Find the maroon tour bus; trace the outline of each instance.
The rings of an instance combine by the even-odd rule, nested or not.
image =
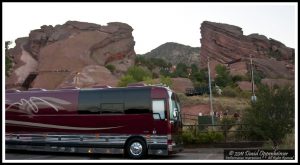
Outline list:
[[[88,88],[84,89],[74,88],[69,88],[53,90],[37,89],[32,89],[27,91],[7,90],[5,96],[5,148],[10,149],[57,152],[92,153],[103,153],[124,154],[131,158],[142,158],[148,155],[168,155],[182,151],[183,147],[181,136],[182,124],[179,99],[175,93],[167,87],[159,86],[131,86],[122,88]]]

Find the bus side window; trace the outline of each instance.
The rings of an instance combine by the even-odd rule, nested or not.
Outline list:
[[[152,102],[153,118],[156,119],[165,119],[165,101],[163,100],[153,100]]]
[[[99,112],[104,113],[124,113],[124,104],[122,103],[102,103],[101,106],[101,111]]]

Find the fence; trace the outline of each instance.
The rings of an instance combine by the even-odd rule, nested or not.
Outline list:
[[[247,124],[241,123],[239,122],[241,121],[229,117],[224,119],[230,119],[232,123],[228,123],[223,121],[223,123],[221,118],[215,118],[215,124],[208,123],[202,124],[199,120],[199,116],[190,114],[184,114],[182,115],[183,123],[183,131],[189,131],[193,133],[196,137],[197,134],[213,132],[221,133],[224,137],[224,142],[229,142],[246,141],[245,136],[243,136],[244,132],[248,130],[244,129]]]

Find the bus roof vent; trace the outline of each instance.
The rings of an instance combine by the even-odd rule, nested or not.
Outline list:
[[[5,93],[9,93],[20,92],[20,90],[14,89],[9,89],[5,91],[7,92]]]
[[[131,83],[126,86],[128,87],[133,87],[142,86],[146,86],[146,84],[142,83]]]
[[[161,83],[157,84],[153,84],[153,86],[164,87],[169,87],[165,84]]]
[[[91,87],[93,88],[113,88],[111,86],[105,85],[97,85],[95,86]]]
[[[67,87],[62,87],[57,89],[67,90],[76,89],[81,89],[79,88],[74,86],[71,86]]]
[[[28,89],[28,91],[46,91],[46,89],[40,88],[32,88]]]

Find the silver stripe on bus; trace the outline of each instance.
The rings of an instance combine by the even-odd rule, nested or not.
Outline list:
[[[124,126],[111,127],[95,128],[78,127],[65,126],[59,125],[46,124],[38,123],[28,122],[20,121],[10,120],[6,120],[5,123],[6,124],[20,125],[25,126],[37,127],[48,128],[62,129],[73,130],[100,130],[111,129],[123,127]]]

